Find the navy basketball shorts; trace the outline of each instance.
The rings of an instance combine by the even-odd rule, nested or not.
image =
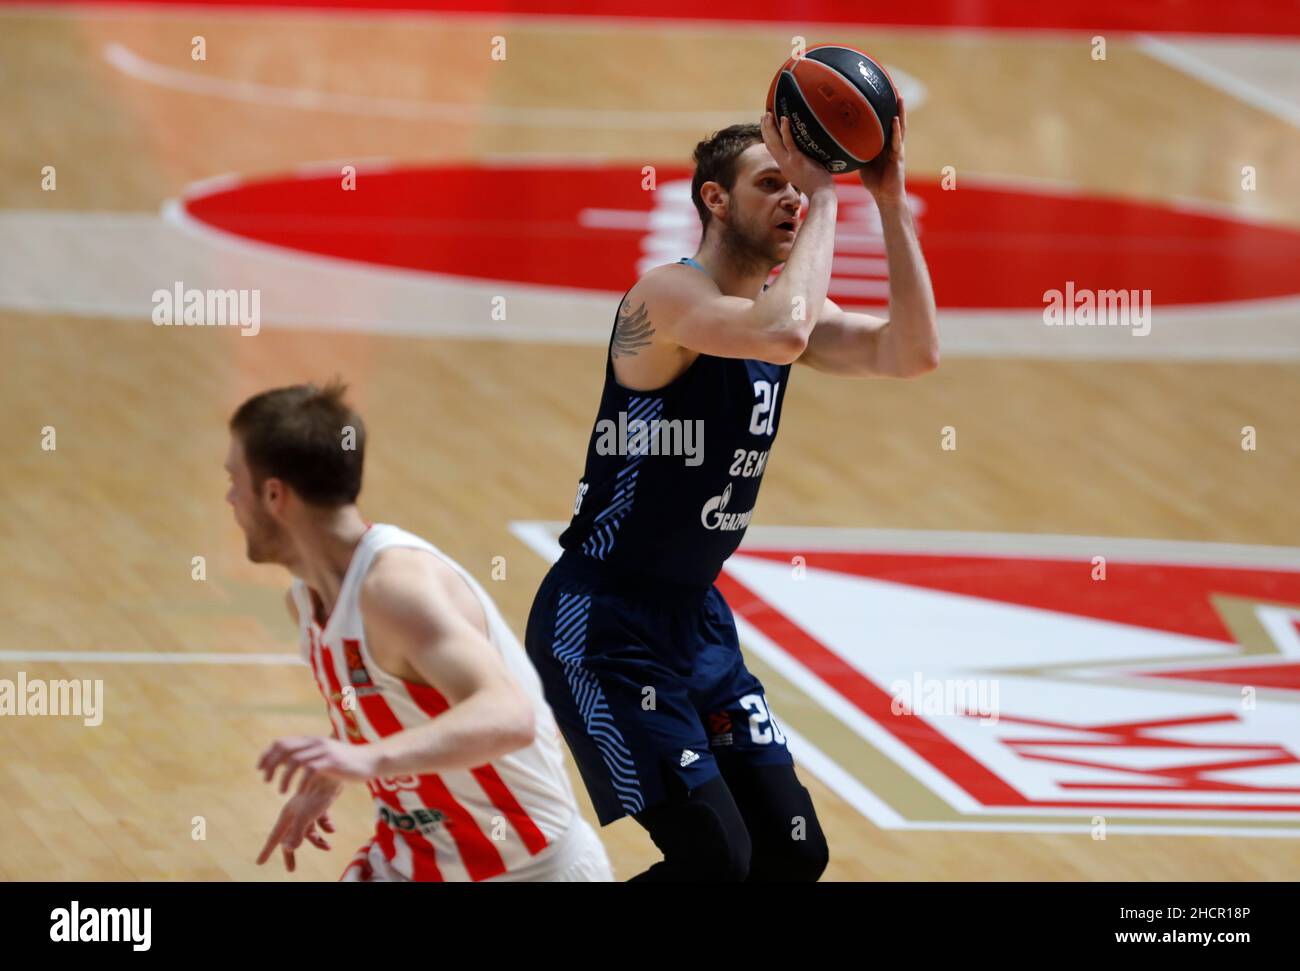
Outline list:
[[[612,580],[600,573],[600,564],[578,553],[566,553],[550,570],[539,589],[529,617],[525,639],[527,651],[542,680],[545,695],[578,766],[602,826],[667,802],[674,791],[674,776],[688,791],[720,775],[718,760],[743,759],[752,765],[793,764],[784,735],[768,709],[761,683],[744,665],[731,610],[716,587],[702,591]]]

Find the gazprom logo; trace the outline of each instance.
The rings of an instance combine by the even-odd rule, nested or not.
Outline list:
[[[729,483],[720,495],[712,497],[704,504],[701,513],[701,521],[706,529],[726,531],[742,530],[747,527],[752,516],[752,509],[742,513],[733,513],[729,514],[724,512],[731,496],[732,487]]]

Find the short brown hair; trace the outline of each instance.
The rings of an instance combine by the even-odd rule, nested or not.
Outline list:
[[[321,389],[310,383],[265,391],[246,400],[230,419],[230,430],[239,437],[256,487],[272,476],[285,481],[308,503],[321,506],[340,506],[355,503],[361,488],[366,432],[360,416],[342,400],[347,387],[336,378]],[[349,427],[354,431],[345,448],[345,432]]]
[[[733,190],[737,173],[737,159],[751,145],[763,141],[760,124],[747,123],[733,125],[716,132],[709,138],[698,143],[694,151],[695,171],[692,180],[691,197],[701,219],[703,230],[707,231],[711,215],[701,196],[702,184],[713,180],[729,192]]]

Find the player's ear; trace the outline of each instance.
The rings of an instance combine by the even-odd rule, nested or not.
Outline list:
[[[717,217],[719,213],[713,209],[716,204],[720,204],[722,208],[722,214],[725,214],[728,197],[726,190],[721,184],[715,181],[707,181],[701,185],[700,196],[706,207]]]
[[[284,482],[278,478],[268,477],[262,483],[260,492],[263,500],[272,508],[279,511],[282,507],[287,496],[287,488]]]

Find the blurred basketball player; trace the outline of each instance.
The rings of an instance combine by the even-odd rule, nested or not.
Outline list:
[[[796,777],[789,751],[760,683],[744,666],[731,611],[713,582],[746,531],[775,436],[794,361],[835,374],[908,378],[931,371],[939,362],[935,304],[904,192],[903,147],[905,121],[900,112],[885,153],[859,173],[881,216],[890,282],[889,319],[846,312],[828,298],[838,200],[830,173],[795,147],[786,121],[731,126],[696,146],[692,196],[705,229],[696,257],[651,269],[620,303],[606,359],[604,387],[570,524],[560,539],[564,551],[539,588],[528,622],[526,644],[603,825],[630,814],[647,830],[664,857],[634,880],[817,880],[828,862],[828,849],[808,792]],[[782,262],[785,268],[769,287],[763,281]],[[810,199],[800,227],[801,193]]]
[[[281,737],[264,752],[258,764],[269,782],[281,768],[281,793],[297,778],[297,790],[284,806],[257,860],[263,864],[279,845],[288,871],[303,840],[329,850],[322,832],[333,832],[326,812],[347,781],[366,782],[377,808],[375,836],[353,859],[340,879],[352,881],[612,880],[603,845],[576,808],[555,723],[527,657],[487,594],[468,573],[425,540],[391,525],[365,523],[356,505],[362,479],[365,433],[361,418],[343,402],[343,387],[306,385],[266,391],[243,403],[230,421],[228,498],[253,562],[280,564],[295,576],[286,601],[298,628],[301,650],[326,701],[334,737]]]

